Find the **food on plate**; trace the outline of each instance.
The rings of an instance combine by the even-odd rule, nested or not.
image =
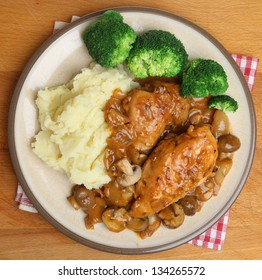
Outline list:
[[[183,126],[187,119],[190,105],[188,101],[179,95],[179,86],[171,83],[164,83],[156,81],[155,83],[149,84],[142,88],[137,88],[122,98],[121,92],[116,91],[105,107],[105,116],[106,120],[112,128],[113,132],[108,142],[108,148],[118,145],[120,151],[116,150],[118,154],[113,156],[116,158],[122,158],[125,153],[130,155],[134,164],[136,164],[143,160],[144,155],[148,154],[158,141],[166,126],[168,125],[174,129],[179,126]],[[120,134],[126,134],[126,137],[120,137]],[[120,107],[120,111],[115,110]],[[114,130],[114,126],[119,129]]]
[[[212,128],[212,132],[214,136],[218,139],[220,136],[229,134],[230,132],[230,124],[229,120],[227,116],[224,112],[220,110],[216,110],[213,116]]]
[[[206,97],[210,95],[217,95],[222,94],[226,91],[228,87],[227,76],[223,68],[220,64],[213,60],[209,59],[196,58],[190,61],[183,72],[183,75],[181,89],[181,95],[184,97],[196,97],[194,98],[202,97]]]
[[[234,99],[231,97],[227,95],[220,95],[218,96],[213,96],[209,101],[208,106],[211,108],[213,108],[221,110],[225,112],[233,112],[237,111],[238,107],[238,102]]]
[[[86,214],[85,225],[87,229],[94,229],[95,224],[102,223],[112,232],[120,232],[126,229],[132,230],[143,239],[151,236],[162,224],[168,228],[175,229],[182,225],[186,216],[192,216],[201,210],[205,202],[217,194],[233,163],[233,153],[241,147],[240,140],[232,134],[231,125],[225,112],[235,112],[239,106],[234,99],[224,94],[228,87],[227,76],[222,66],[211,59],[196,58],[188,63],[188,55],[181,41],[169,32],[160,30],[149,30],[137,36],[132,28],[123,22],[123,17],[117,11],[109,10],[83,32],[83,39],[91,56],[96,61],[66,84],[52,88],[47,88],[38,92],[36,103],[39,110],[39,120],[41,128],[32,145],[34,152],[50,166],[67,174],[73,185],[68,200],[75,210],[81,209]]]
[[[88,201],[93,197],[99,197],[99,204],[93,203],[91,207],[81,207],[87,215],[85,222],[88,229],[93,228],[96,223],[103,222],[110,231],[120,232],[126,229],[132,230],[143,239],[151,236],[162,224],[171,229],[177,228],[183,224],[185,217],[195,215],[212,196],[217,195],[222,184],[232,165],[232,154],[241,146],[238,138],[231,134],[230,122],[227,116],[223,111],[208,107],[209,97],[196,99],[192,98],[183,98],[180,94],[181,87],[176,78],[167,80],[163,78],[150,78],[145,81],[139,80],[141,87],[132,90],[126,94],[116,88],[104,109],[105,119],[109,126],[111,133],[107,140],[107,145],[104,160],[107,172],[111,179],[109,183],[103,185],[97,190],[87,190],[85,195],[80,195]],[[79,198],[74,186],[71,195],[67,198],[76,210],[75,203]],[[93,195],[87,192],[95,192]]]
[[[229,153],[235,152],[235,151],[239,149],[241,144],[239,139],[235,136],[231,134],[227,134],[220,137],[219,136],[218,143],[218,147],[220,151],[220,152]]]
[[[136,34],[132,27],[123,22],[123,17],[119,12],[112,10],[108,10],[97,20],[90,24],[84,32],[82,37],[90,55],[96,62],[105,67],[113,67],[127,60],[130,71],[138,78],[144,78],[150,76],[161,76],[170,77],[181,74],[188,61],[188,55],[181,41],[175,37],[175,35],[169,32],[161,30],[151,30],[138,36]]]
[[[39,114],[39,120],[41,129],[36,136],[32,144],[33,150],[45,163],[57,170],[65,172],[73,184],[83,184],[88,188],[96,188],[110,181],[104,165],[104,157],[105,149],[107,145],[106,141],[110,133],[109,128],[105,121],[103,109],[106,103],[110,98],[115,88],[119,88],[124,93],[138,86],[137,82],[133,82],[129,75],[121,65],[116,68],[106,69],[97,64],[92,63],[88,68],[83,69],[81,73],[77,75],[67,84],[51,88],[46,88],[38,92],[36,102]]]
[[[184,68],[188,61],[188,55],[181,41],[175,37],[172,33],[166,31],[160,30],[151,30],[139,35],[138,36],[132,48],[128,57],[128,66],[131,72],[138,78],[144,78],[150,76],[159,76],[170,77],[175,76],[181,74]]]
[[[83,35],[83,39],[89,53],[93,59],[101,65],[105,67],[113,67],[125,61],[128,56],[133,44],[136,39],[136,33],[130,26],[123,22],[123,18],[121,14],[113,10],[109,10],[104,13],[101,18],[91,24],[85,31]]]
[[[136,200],[131,206],[130,214],[134,217],[146,217],[162,210],[182,198],[188,193],[192,191],[202,183],[212,172],[215,166],[218,153],[216,140],[212,134],[209,126],[194,127],[190,126],[186,132],[179,135],[162,140],[153,151],[143,166],[141,179],[136,185]]]
[[[185,217],[185,213],[182,206],[181,205],[177,203],[173,203],[159,212],[158,215],[159,217],[162,221],[165,226],[171,229],[174,229],[182,225],[184,221]]]

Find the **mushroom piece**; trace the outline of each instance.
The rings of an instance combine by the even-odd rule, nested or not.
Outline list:
[[[161,219],[155,214],[148,217],[148,227],[144,230],[138,233],[141,239],[144,239],[153,235],[155,231],[159,228],[161,224]]]
[[[131,218],[127,223],[126,227],[131,230],[137,232],[143,231],[144,230],[148,227],[149,223],[149,219],[147,218]]]
[[[126,150],[128,158],[130,159],[132,163],[141,166],[145,162],[148,157],[149,156],[145,153],[142,153],[138,150],[132,145],[130,145]]]
[[[214,178],[215,182],[217,185],[221,186],[222,183],[226,176],[230,170],[232,166],[233,160],[229,158],[227,158],[216,162],[216,169]]]
[[[105,210],[102,215],[102,220],[109,230],[117,233],[122,231],[126,228],[126,224],[130,217],[127,212],[124,208],[109,208]]]
[[[192,216],[198,211],[199,207],[196,197],[192,195],[187,195],[178,201],[178,204],[181,205],[186,216]]]
[[[111,181],[103,187],[103,193],[104,199],[105,199],[108,206],[113,206],[126,207],[130,203],[134,196],[134,186],[130,186],[124,187],[120,185],[115,181]]]
[[[210,199],[213,195],[213,192],[214,188],[216,185],[214,178],[214,176],[211,176],[207,178],[206,181],[205,181],[196,188],[194,193],[196,197],[199,201],[206,201]]]
[[[140,166],[138,165],[134,165],[132,171],[133,169],[133,171],[132,175],[123,174],[123,176],[119,181],[120,185],[121,185],[125,187],[133,185],[139,181],[142,175],[142,171]]]
[[[183,224],[185,218],[185,214],[182,206],[177,203],[173,203],[164,209],[159,212],[158,215],[166,227],[173,229],[177,228]]]
[[[218,138],[223,135],[228,134],[229,134],[230,130],[230,124],[229,120],[227,116],[224,112],[220,110],[216,110],[216,112],[214,113],[212,125],[212,132],[215,137]]]
[[[199,124],[201,122],[202,118],[201,113],[199,109],[193,109],[195,110],[191,110],[189,114],[189,120],[190,124],[195,125]]]
[[[95,196],[92,190],[87,189],[84,185],[75,185],[73,188],[72,192],[74,197],[77,204],[83,208],[87,207],[90,205],[96,204],[95,203]]]
[[[239,138],[235,136],[230,134],[225,134],[227,135],[222,135],[222,136],[218,138],[218,148],[219,152],[227,153],[231,153],[237,151],[240,147],[241,144]]]
[[[127,158],[123,158],[119,160],[118,160],[115,164],[119,170],[121,170],[124,174],[129,175],[133,175],[133,168],[131,164],[130,163]]]
[[[232,158],[233,154],[232,153],[228,153],[220,152],[219,150],[218,158],[216,159],[220,161],[225,159],[228,158]]]

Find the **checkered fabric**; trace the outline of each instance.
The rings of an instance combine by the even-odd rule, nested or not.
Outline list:
[[[221,250],[223,244],[225,240],[227,227],[229,218],[229,210],[220,220],[209,229],[205,232],[187,243],[199,246],[216,250]]]
[[[252,92],[254,84],[256,73],[258,66],[259,59],[257,58],[252,57],[243,55],[233,54],[232,55],[233,59],[235,60],[237,64],[240,68],[245,78],[247,83],[250,90],[250,92]]]
[[[225,240],[227,227],[229,218],[229,210],[218,222],[205,232],[189,242],[187,243],[199,246],[216,250],[221,250],[223,244]],[[232,54],[233,59],[235,60],[237,64],[240,68],[245,78],[251,92],[252,92],[259,60],[256,58],[248,56],[236,54]],[[17,193],[15,200],[19,203],[19,209],[26,211],[32,212],[36,213],[37,211],[24,193],[22,188],[20,184],[18,184]],[[54,27],[54,32],[68,24],[64,22],[56,21]],[[72,22],[79,17],[72,17]]]

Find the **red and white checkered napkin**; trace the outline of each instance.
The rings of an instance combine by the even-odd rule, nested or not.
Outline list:
[[[203,247],[217,250],[221,250],[223,244],[225,240],[226,235],[226,231],[229,217],[229,210],[218,222],[205,232],[189,242],[187,243]],[[235,54],[232,54],[233,59],[235,60],[237,64],[240,68],[246,80],[249,87],[250,91],[252,91],[259,60],[255,58],[247,56]],[[36,213],[37,211],[31,203],[25,194],[20,184],[18,184],[17,193],[15,200],[19,203],[19,209]],[[68,23],[57,21],[54,26],[54,32],[66,25]],[[72,22],[79,17],[72,17]]]

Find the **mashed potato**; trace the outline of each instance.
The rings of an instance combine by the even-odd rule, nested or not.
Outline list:
[[[119,88],[125,93],[138,86],[120,64],[119,68],[106,69],[97,64],[92,64],[87,68],[83,69],[81,73],[77,75],[67,84],[52,88],[46,88],[39,91],[37,95],[36,104],[39,110],[39,119],[41,130],[35,137],[32,147],[35,154],[50,166],[55,169],[66,173],[73,184],[83,184],[88,188],[97,188],[104,184],[109,182],[110,178],[107,174],[103,161],[107,138],[110,134],[109,128],[104,119],[103,109],[107,101],[111,96],[114,89]]]

